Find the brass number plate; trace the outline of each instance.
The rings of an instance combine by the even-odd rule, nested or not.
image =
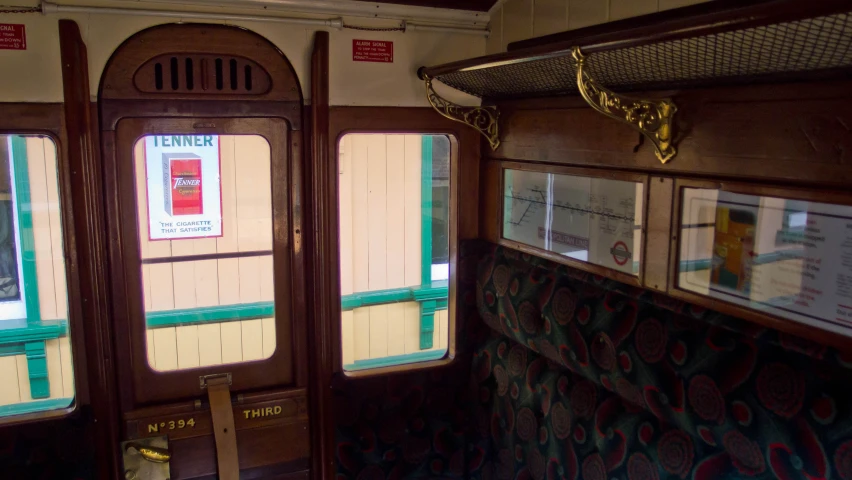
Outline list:
[[[205,410],[191,413],[184,413],[143,418],[127,421],[128,439],[135,439],[166,435],[172,440],[207,435],[212,435],[212,423],[209,411]],[[299,398],[276,400],[245,405],[233,405],[233,412],[236,430],[241,430],[304,420],[307,419],[306,400],[303,396]]]
[[[147,429],[148,433],[167,433],[172,430],[188,428],[194,428],[196,424],[196,418],[190,417],[187,419],[183,419],[163,421],[159,422],[149,423]]]

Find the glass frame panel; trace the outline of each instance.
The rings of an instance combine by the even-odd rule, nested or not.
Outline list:
[[[847,349],[852,329],[823,322],[813,322],[807,323],[783,317],[767,309],[757,309],[730,301],[724,298],[717,298],[678,287],[679,264],[681,245],[680,227],[683,208],[682,194],[683,190],[689,188],[724,191],[736,194],[779,198],[785,200],[811,202],[848,207],[852,206],[852,193],[827,188],[818,190],[796,187],[781,187],[750,183],[726,182],[677,178],[674,182],[672,193],[673,203],[667,276],[667,294],[674,298],[788,333],[824,344]],[[779,223],[782,227],[790,219],[780,219]]]
[[[649,176],[625,172],[611,171],[604,172],[590,169],[549,165],[534,165],[516,162],[501,162],[499,196],[499,244],[546,258],[550,260],[611,278],[625,283],[642,286],[644,268],[642,263],[645,247],[645,231],[644,218],[646,218]],[[505,193],[508,187],[506,179],[507,172],[518,171],[525,175],[546,175],[572,177],[580,179],[588,179],[589,184],[602,184],[607,181],[627,182],[635,184],[636,190],[632,197],[634,201],[633,230],[633,238],[620,244],[614,239],[606,245],[601,255],[607,255],[615,261],[616,256],[623,261],[625,255],[623,245],[627,245],[628,254],[634,265],[631,272],[621,271],[606,265],[601,265],[575,258],[525,242],[506,237],[506,212],[508,203],[514,202],[513,198],[507,199]],[[536,238],[543,239],[542,235],[536,234]],[[636,200],[641,200],[641,204],[636,205]]]
[[[170,135],[148,134],[139,138],[134,147],[139,236],[145,313],[148,364],[158,371],[163,372],[258,361],[270,358],[276,347],[272,242],[271,153],[269,142],[261,135]]]
[[[74,362],[69,326],[71,313],[65,241],[64,220],[65,198],[62,194],[62,161],[59,145],[52,136],[10,133],[0,133],[0,154],[6,156],[4,174],[8,182],[7,201],[12,201],[9,232],[15,245],[15,268],[20,287],[18,298],[12,308],[0,309],[1,313],[15,317],[0,321],[0,393],[0,422],[67,414],[74,409],[77,397]]]
[[[743,308],[795,322],[852,336],[852,206],[842,203],[832,203],[796,198],[794,192],[745,192],[689,185],[678,190],[679,243],[673,266],[675,270],[673,285],[678,290],[725,301]]]
[[[199,376],[230,373],[232,378],[231,392],[274,387],[303,387],[307,385],[307,365],[294,359],[307,356],[304,287],[304,263],[301,237],[303,204],[300,173],[295,159],[301,154],[293,147],[297,133],[289,128],[286,120],[279,118],[233,118],[195,117],[191,118],[129,118],[120,120],[116,126],[115,158],[107,158],[107,168],[113,168],[116,176],[117,217],[125,220],[111,225],[111,235],[118,236],[122,250],[113,255],[113,274],[126,292],[121,298],[114,298],[114,310],[128,322],[119,336],[119,378],[126,378],[127,399],[137,405],[204,395],[205,391],[199,382]],[[198,135],[200,127],[204,134],[257,135],[264,137],[271,147],[272,179],[273,277],[275,286],[275,340],[278,347],[269,359],[243,363],[200,367],[196,369],[159,372],[148,366],[146,344],[147,340],[142,279],[140,274],[139,229],[136,208],[135,166],[133,160],[133,147],[139,138],[150,133],[165,133],[169,135]]]
[[[449,310],[450,261],[452,242],[454,141],[451,135],[426,133],[360,132],[341,136],[336,150],[340,164],[338,223],[340,233],[341,317],[341,354],[343,372],[361,374],[385,367],[402,367],[446,358],[452,352]],[[434,241],[442,237],[447,243],[447,263],[434,264]],[[355,191],[358,179],[370,177],[368,170],[379,184],[367,184],[363,190]],[[382,250],[384,269],[368,255],[357,255]],[[441,234],[434,229],[436,207],[446,231]],[[446,189],[446,197],[436,206],[434,192]],[[386,206],[383,215],[368,215],[379,204]],[[374,275],[377,267],[388,275]],[[390,162],[393,155],[403,156],[398,161]],[[373,251],[381,242],[387,247]],[[370,193],[381,190],[380,198]],[[369,336],[361,335],[371,328]],[[436,177],[443,185],[435,185]],[[352,202],[343,202],[348,196]]]

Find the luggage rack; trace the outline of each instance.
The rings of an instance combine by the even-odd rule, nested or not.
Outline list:
[[[671,127],[677,106],[669,99],[638,99],[618,94],[609,89],[636,91],[838,78],[852,78],[852,6],[848,1],[824,0],[806,2],[799,0],[772,0],[732,1],[719,0],[694,6],[511,44],[509,52],[420,69],[418,74],[426,83],[430,103],[444,116],[473,126],[487,138],[493,149],[499,147],[498,108],[492,105],[499,101],[580,94],[596,110],[626,123],[643,133],[657,147],[657,156],[664,164],[677,154],[671,142]],[[434,80],[483,99],[484,107],[462,107],[440,98],[431,87]],[[475,116],[477,122],[465,121]]]

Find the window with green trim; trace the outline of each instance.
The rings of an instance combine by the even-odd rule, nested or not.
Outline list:
[[[73,366],[67,319],[68,313],[64,251],[59,199],[56,146],[49,137],[26,135],[0,135],[0,417],[69,408],[73,404],[75,395]]]
[[[134,148],[136,199],[142,294],[146,323],[146,350],[149,366],[160,373],[265,360],[272,356],[278,346],[274,298],[273,241],[272,158],[269,142],[261,135],[172,135],[159,134],[140,137]]]
[[[441,359],[447,355],[451,324],[448,313],[450,193],[451,140],[445,135],[395,134],[347,134],[339,142],[339,200],[342,357],[344,370],[353,371]]]

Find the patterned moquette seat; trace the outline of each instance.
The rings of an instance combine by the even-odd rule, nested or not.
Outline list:
[[[508,479],[706,479],[750,477],[792,479],[852,479],[852,355],[635,288],[503,248],[493,247],[480,259],[476,291],[479,315],[495,332],[475,353],[472,370],[477,443],[486,453],[486,461],[469,474],[473,477]]]

